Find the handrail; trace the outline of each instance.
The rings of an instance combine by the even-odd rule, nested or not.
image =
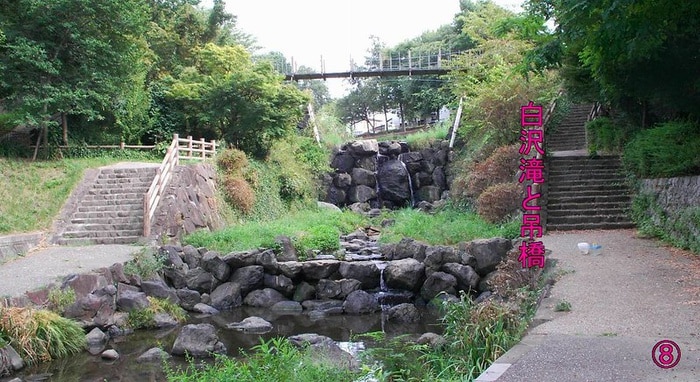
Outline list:
[[[205,142],[203,138],[198,141],[194,140],[189,136],[185,139],[179,138],[178,134],[174,134],[172,142],[166,151],[165,156],[148,190],[144,195],[143,208],[143,237],[149,237],[153,217],[166,187],[172,176],[172,171],[179,163],[179,159],[192,159],[203,160],[213,157],[216,153],[216,149],[217,145],[215,141]],[[194,157],[193,153],[200,153]],[[185,155],[180,153],[182,152],[188,153]]]
[[[595,102],[591,110],[588,115],[587,120],[587,121],[591,121],[596,118],[601,114],[602,108],[602,104],[598,102]]]

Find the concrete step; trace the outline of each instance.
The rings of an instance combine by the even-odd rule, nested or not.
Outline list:
[[[624,210],[629,208],[629,201],[619,201],[617,202],[602,202],[580,203],[556,203],[548,202],[546,208],[548,213],[551,211],[565,211],[588,210],[592,210],[601,209],[599,210],[616,209]]]
[[[104,201],[123,200],[121,201],[128,200],[138,200],[143,201],[144,193],[120,193],[118,194],[112,194],[88,195],[84,197],[83,201]]]
[[[561,209],[556,207],[554,208],[547,206],[547,215],[548,219],[555,217],[583,216],[617,215],[625,215],[625,211],[622,207],[600,208],[576,209]],[[559,206],[564,208],[567,206]]]
[[[129,212],[132,214],[142,214],[143,208],[143,203],[135,203],[131,204],[116,205],[114,204],[108,205],[84,206],[78,207],[76,212],[79,213],[106,212]]]
[[[92,245],[103,244],[132,244],[137,243],[143,238],[140,236],[125,236],[121,237],[90,238],[61,238],[57,240],[57,245],[76,246]]]
[[[105,224],[84,222],[84,224],[74,223],[67,227],[68,232],[108,231],[129,231],[142,230],[143,226],[141,222],[111,223]]]
[[[588,223],[595,223],[604,222],[608,223],[613,222],[631,222],[630,218],[625,214],[601,215],[580,215],[558,216],[550,216],[548,213],[547,220],[547,225],[565,224]]]
[[[615,183],[604,181],[599,181],[594,180],[587,182],[582,181],[563,183],[555,183],[551,182],[549,186],[548,193],[550,195],[559,195],[562,193],[584,193],[587,191],[594,191],[623,192],[629,192],[627,185],[620,183]]]
[[[581,190],[577,190],[573,191],[569,190],[550,190],[547,194],[549,201],[553,201],[568,197],[575,197],[598,196],[609,196],[626,195],[629,197],[629,193],[625,187],[621,189],[603,189]]]
[[[594,203],[629,203],[631,200],[631,196],[626,194],[620,194],[614,195],[604,194],[602,195],[564,195],[552,198],[550,194],[548,201],[548,206],[554,205],[565,204]]]
[[[141,235],[143,231],[139,229],[134,229],[130,230],[108,231],[68,231],[64,232],[63,237],[66,238],[105,238],[128,237],[136,237]]]
[[[588,175],[592,174],[597,175],[608,177],[615,176],[623,176],[619,169],[620,168],[614,168],[610,168],[598,169],[593,170],[585,168],[577,169],[578,170],[563,171],[559,169],[554,168],[550,168],[547,173],[550,178],[561,177],[565,178],[577,176]]]
[[[85,200],[80,203],[81,207],[89,208],[92,207],[122,206],[143,206],[143,198],[139,199],[109,199],[111,200],[103,199],[99,199]]]
[[[143,178],[122,178],[118,179],[104,178],[99,178],[95,180],[95,184],[100,185],[120,185],[143,184],[147,184],[149,187],[153,179],[152,177],[147,177]]]
[[[144,182],[112,183],[95,183],[89,188],[94,189],[116,189],[126,187],[137,187],[143,189],[148,189],[151,184],[150,180],[149,182]]]
[[[126,188],[119,187],[117,188],[110,188],[96,189],[94,188],[88,191],[88,195],[105,195],[122,194],[129,193],[144,194],[147,192],[147,188],[130,187]]]
[[[143,213],[125,213],[122,211],[117,211],[115,212],[106,212],[84,213],[76,213],[71,218],[71,223],[82,224],[89,222],[104,224],[119,223],[128,223],[141,222],[143,218]]]
[[[581,230],[603,230],[626,229],[634,228],[635,224],[631,222],[600,222],[594,223],[564,224],[549,224],[548,221],[547,228],[548,231],[558,231]]]

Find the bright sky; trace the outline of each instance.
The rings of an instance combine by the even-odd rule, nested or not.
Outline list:
[[[451,23],[455,14],[459,13],[459,0],[226,0],[227,11],[237,16],[238,28],[255,37],[261,49],[259,53],[278,50],[299,66],[303,65],[320,70],[322,55],[326,72],[350,70],[350,58],[363,65],[365,53],[370,46],[370,36],[374,35],[389,46],[419,36],[422,32],[436,29],[442,25]],[[522,0],[494,0],[498,5],[517,11]],[[343,91],[341,83],[328,83],[332,96],[341,96]],[[202,6],[211,7],[211,1],[204,0]]]

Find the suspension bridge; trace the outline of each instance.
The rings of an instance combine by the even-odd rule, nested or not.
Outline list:
[[[297,73],[297,68],[293,58],[290,64],[285,63],[284,67],[277,67],[278,72],[285,74],[285,80],[292,81],[338,78],[394,77],[399,76],[428,75],[442,75],[459,68],[459,66],[470,61],[469,58],[482,54],[481,50],[474,49],[463,51],[451,51],[423,52],[415,54],[410,51],[404,52],[394,52],[373,57],[368,60],[369,66],[357,66],[351,60],[349,70],[326,72],[323,57],[321,57],[321,71]]]

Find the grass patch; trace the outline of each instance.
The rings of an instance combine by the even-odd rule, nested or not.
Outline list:
[[[74,321],[64,318],[53,312],[46,310],[37,310],[29,308],[22,308],[11,307],[0,309],[0,332],[27,363],[32,364],[68,356],[82,351],[85,346],[85,334],[82,328]]]
[[[166,365],[165,371],[168,382],[199,382],[218,381],[257,382],[300,381],[346,381],[361,380],[363,373],[351,371],[335,365],[329,362],[320,362],[318,357],[297,348],[286,339],[276,338],[261,343],[253,348],[251,353],[246,355],[244,360],[218,356],[214,364],[202,367],[198,367],[192,360],[186,369],[173,369]]]
[[[117,155],[94,158],[76,158],[47,161],[31,162],[27,160],[17,159],[0,158],[0,214],[2,218],[0,222],[0,234],[28,232],[48,229],[72,191],[82,178],[85,169],[98,167],[113,164],[129,158]]]
[[[199,231],[185,237],[183,241],[196,247],[204,247],[224,253],[239,250],[246,250],[260,247],[271,248],[276,246],[275,238],[280,235],[286,235],[295,240],[300,240],[308,246],[316,242],[328,246],[328,232],[337,232],[334,240],[337,244],[337,233],[348,233],[367,224],[367,220],[360,215],[347,211],[340,213],[323,209],[314,208],[306,210],[298,211],[270,221],[250,221],[245,224],[234,225],[215,232]],[[315,231],[320,235],[312,235]]]
[[[186,320],[186,313],[183,308],[169,300],[149,296],[147,298],[150,304],[148,308],[132,310],[128,313],[127,324],[131,329],[141,329],[156,328],[155,315],[161,313],[166,313],[172,317],[177,321],[181,323]]]
[[[404,209],[391,212],[383,217],[396,220],[394,224],[382,231],[381,242],[386,243],[398,242],[404,237],[408,237],[434,245],[452,245],[479,238],[502,237],[510,239],[519,236],[519,224],[516,219],[503,224],[490,224],[473,212],[463,211],[451,208],[446,208],[434,214],[429,215],[413,209]]]
[[[567,312],[571,311],[572,305],[571,307],[571,303],[565,300],[562,300],[558,302],[554,308],[554,311],[559,312]]]
[[[76,301],[76,294],[74,289],[69,287],[65,289],[56,288],[52,288],[49,292],[47,298],[47,308],[61,315],[65,308],[72,304]]]

